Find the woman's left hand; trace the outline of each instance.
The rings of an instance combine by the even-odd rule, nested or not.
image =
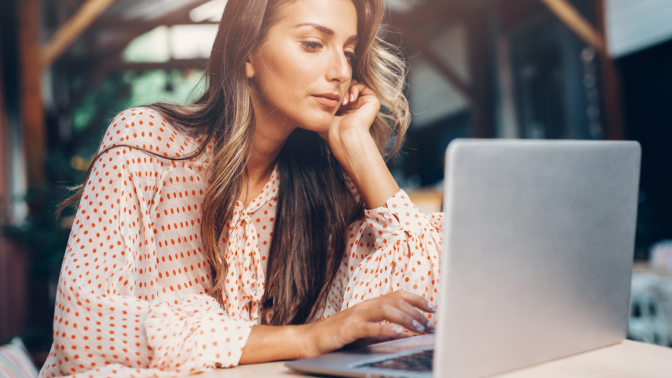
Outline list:
[[[367,207],[371,209],[384,205],[386,200],[400,190],[386,165],[376,142],[369,131],[381,107],[380,102],[375,92],[367,86],[354,80],[346,94],[348,99],[342,103],[329,128],[320,134],[328,143],[333,155],[352,180]]]
[[[320,136],[328,142],[334,153],[343,148],[347,148],[348,141],[352,138],[358,138],[364,136],[370,136],[369,130],[375,119],[380,109],[380,102],[375,92],[370,88],[364,84],[360,83],[353,79],[350,87],[328,130],[320,133]]]

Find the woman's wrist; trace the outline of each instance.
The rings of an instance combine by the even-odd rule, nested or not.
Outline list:
[[[336,141],[330,145],[332,151],[346,171],[355,169],[358,161],[363,157],[372,152],[379,153],[377,146],[368,130],[354,129],[339,132],[332,140]]]
[[[310,347],[312,342],[309,330],[309,325],[295,325],[279,326],[257,325],[252,327],[252,330],[245,345],[239,364],[249,364],[283,360],[290,360],[294,359],[305,358],[311,351]]]
[[[320,336],[316,331],[315,323],[310,323],[299,326],[296,330],[297,332],[296,338],[301,346],[299,347],[300,353],[300,358],[309,358],[317,356],[321,354],[317,345],[317,340],[316,338]]]
[[[368,131],[356,129],[342,133],[335,138],[337,141],[336,146],[332,145],[332,151],[352,180],[366,204],[367,208],[371,209],[384,205],[386,200],[397,192],[399,188],[388,169],[375,141]]]

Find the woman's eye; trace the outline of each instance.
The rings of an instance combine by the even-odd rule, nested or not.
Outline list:
[[[312,41],[305,41],[301,43],[306,47],[311,50],[316,50],[323,46],[322,45],[321,43]]]
[[[353,52],[346,51],[345,54],[348,59],[349,60],[351,61],[355,59],[356,57],[355,53]]]

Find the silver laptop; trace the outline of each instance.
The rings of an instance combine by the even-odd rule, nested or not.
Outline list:
[[[632,269],[641,149],[637,142],[488,140],[455,140],[447,147],[444,204],[445,220],[437,333],[383,343],[359,349],[343,350],[310,359],[288,362],[287,366],[300,372],[353,377],[430,377],[469,378],[484,377],[621,342],[625,338],[628,323],[630,282]]]

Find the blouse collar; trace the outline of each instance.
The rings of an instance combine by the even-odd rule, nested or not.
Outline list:
[[[278,166],[277,161],[272,172],[261,193],[244,209],[246,214],[251,214],[273,199],[277,199],[279,187]],[[203,166],[204,168],[208,168],[214,156],[214,137],[213,140],[209,141],[205,148]],[[238,200],[235,205],[236,208],[243,209],[243,203]],[[204,139],[197,139],[192,136],[198,144],[202,143]]]
[[[249,203],[245,210],[246,214],[251,214],[263,206],[270,201],[278,197],[279,182],[278,175],[278,164],[276,163],[272,172],[262,191],[253,201]],[[242,208],[243,204],[239,199],[236,203],[236,205]]]

